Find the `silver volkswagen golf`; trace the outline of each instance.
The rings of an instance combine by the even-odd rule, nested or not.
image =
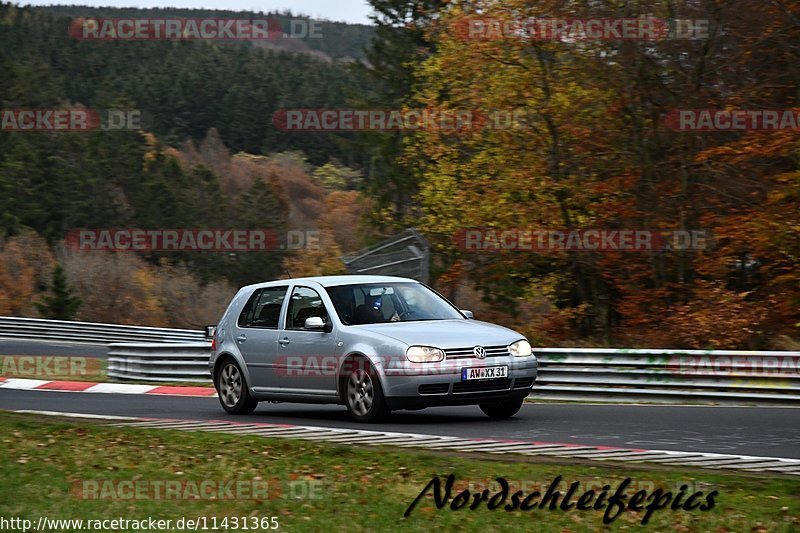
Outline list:
[[[209,366],[223,409],[232,414],[252,413],[259,401],[344,404],[354,420],[375,422],[393,410],[418,409],[433,406],[476,404],[491,418],[506,418],[515,415],[533,386],[537,373],[537,361],[526,338],[511,329],[472,319],[471,312],[460,310],[428,286],[407,278],[380,276],[329,276],[282,280],[247,286],[238,291],[215,329]]]

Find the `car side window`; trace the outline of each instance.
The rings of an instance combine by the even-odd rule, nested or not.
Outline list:
[[[311,317],[321,317],[325,323],[329,322],[328,313],[322,300],[318,292],[308,287],[295,287],[291,296],[286,321],[286,329],[297,330],[305,330],[305,320]]]
[[[269,287],[256,290],[243,309],[240,315],[238,323],[239,327],[244,327],[277,329],[279,324],[279,319],[281,310],[288,288],[284,286],[282,287]]]

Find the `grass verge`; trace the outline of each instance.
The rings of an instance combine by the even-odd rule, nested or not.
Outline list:
[[[233,517],[245,517],[250,527],[255,518],[276,517],[282,531],[429,531],[435,529],[489,531],[589,531],[626,530],[699,532],[796,531],[800,528],[800,480],[782,476],[748,476],[694,469],[648,468],[644,465],[595,463],[577,464],[572,461],[503,458],[385,448],[359,447],[295,440],[161,430],[120,429],[85,420],[78,421],[5,413],[0,418],[0,467],[4,479],[0,487],[0,518],[17,517],[37,521],[42,515],[52,519],[171,519],[171,527],[160,531],[187,531],[174,525],[178,519],[203,517],[208,531],[216,523],[220,532],[224,518],[228,516],[227,530],[244,531],[242,518],[234,529]],[[406,519],[402,515],[433,477],[455,474],[454,496],[464,488],[478,493],[489,487],[492,496],[499,486],[492,480],[503,476],[514,490],[544,492],[556,476],[564,478],[559,487],[562,496],[571,482],[580,482],[576,497],[592,488],[598,495],[606,483],[615,488],[624,478],[632,478],[628,496],[641,489],[652,495],[659,488],[677,493],[680,484],[689,484],[689,492],[718,490],[715,506],[707,511],[662,509],[654,513],[646,526],[641,523],[645,511],[624,511],[608,526],[602,525],[603,511],[580,511],[576,509],[489,510],[485,501],[475,509],[436,508],[429,492]],[[63,527],[49,531],[80,531],[76,527]],[[247,527],[248,531],[268,531],[264,528]],[[119,526],[116,531],[134,531]],[[230,482],[228,493],[221,489]]]

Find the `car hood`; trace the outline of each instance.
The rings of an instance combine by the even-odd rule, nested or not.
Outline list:
[[[374,324],[358,326],[371,332],[378,333],[410,345],[420,345],[431,346],[446,349],[472,347],[477,345],[486,346],[493,346],[506,345],[521,339],[522,335],[510,329],[490,323],[474,320],[453,319],[452,320],[416,321]]]

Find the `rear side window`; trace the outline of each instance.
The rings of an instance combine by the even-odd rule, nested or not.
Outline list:
[[[279,324],[279,319],[282,306],[288,287],[284,286],[282,287],[269,287],[256,290],[248,301],[240,314],[238,322],[238,327],[266,328],[277,329]]]

